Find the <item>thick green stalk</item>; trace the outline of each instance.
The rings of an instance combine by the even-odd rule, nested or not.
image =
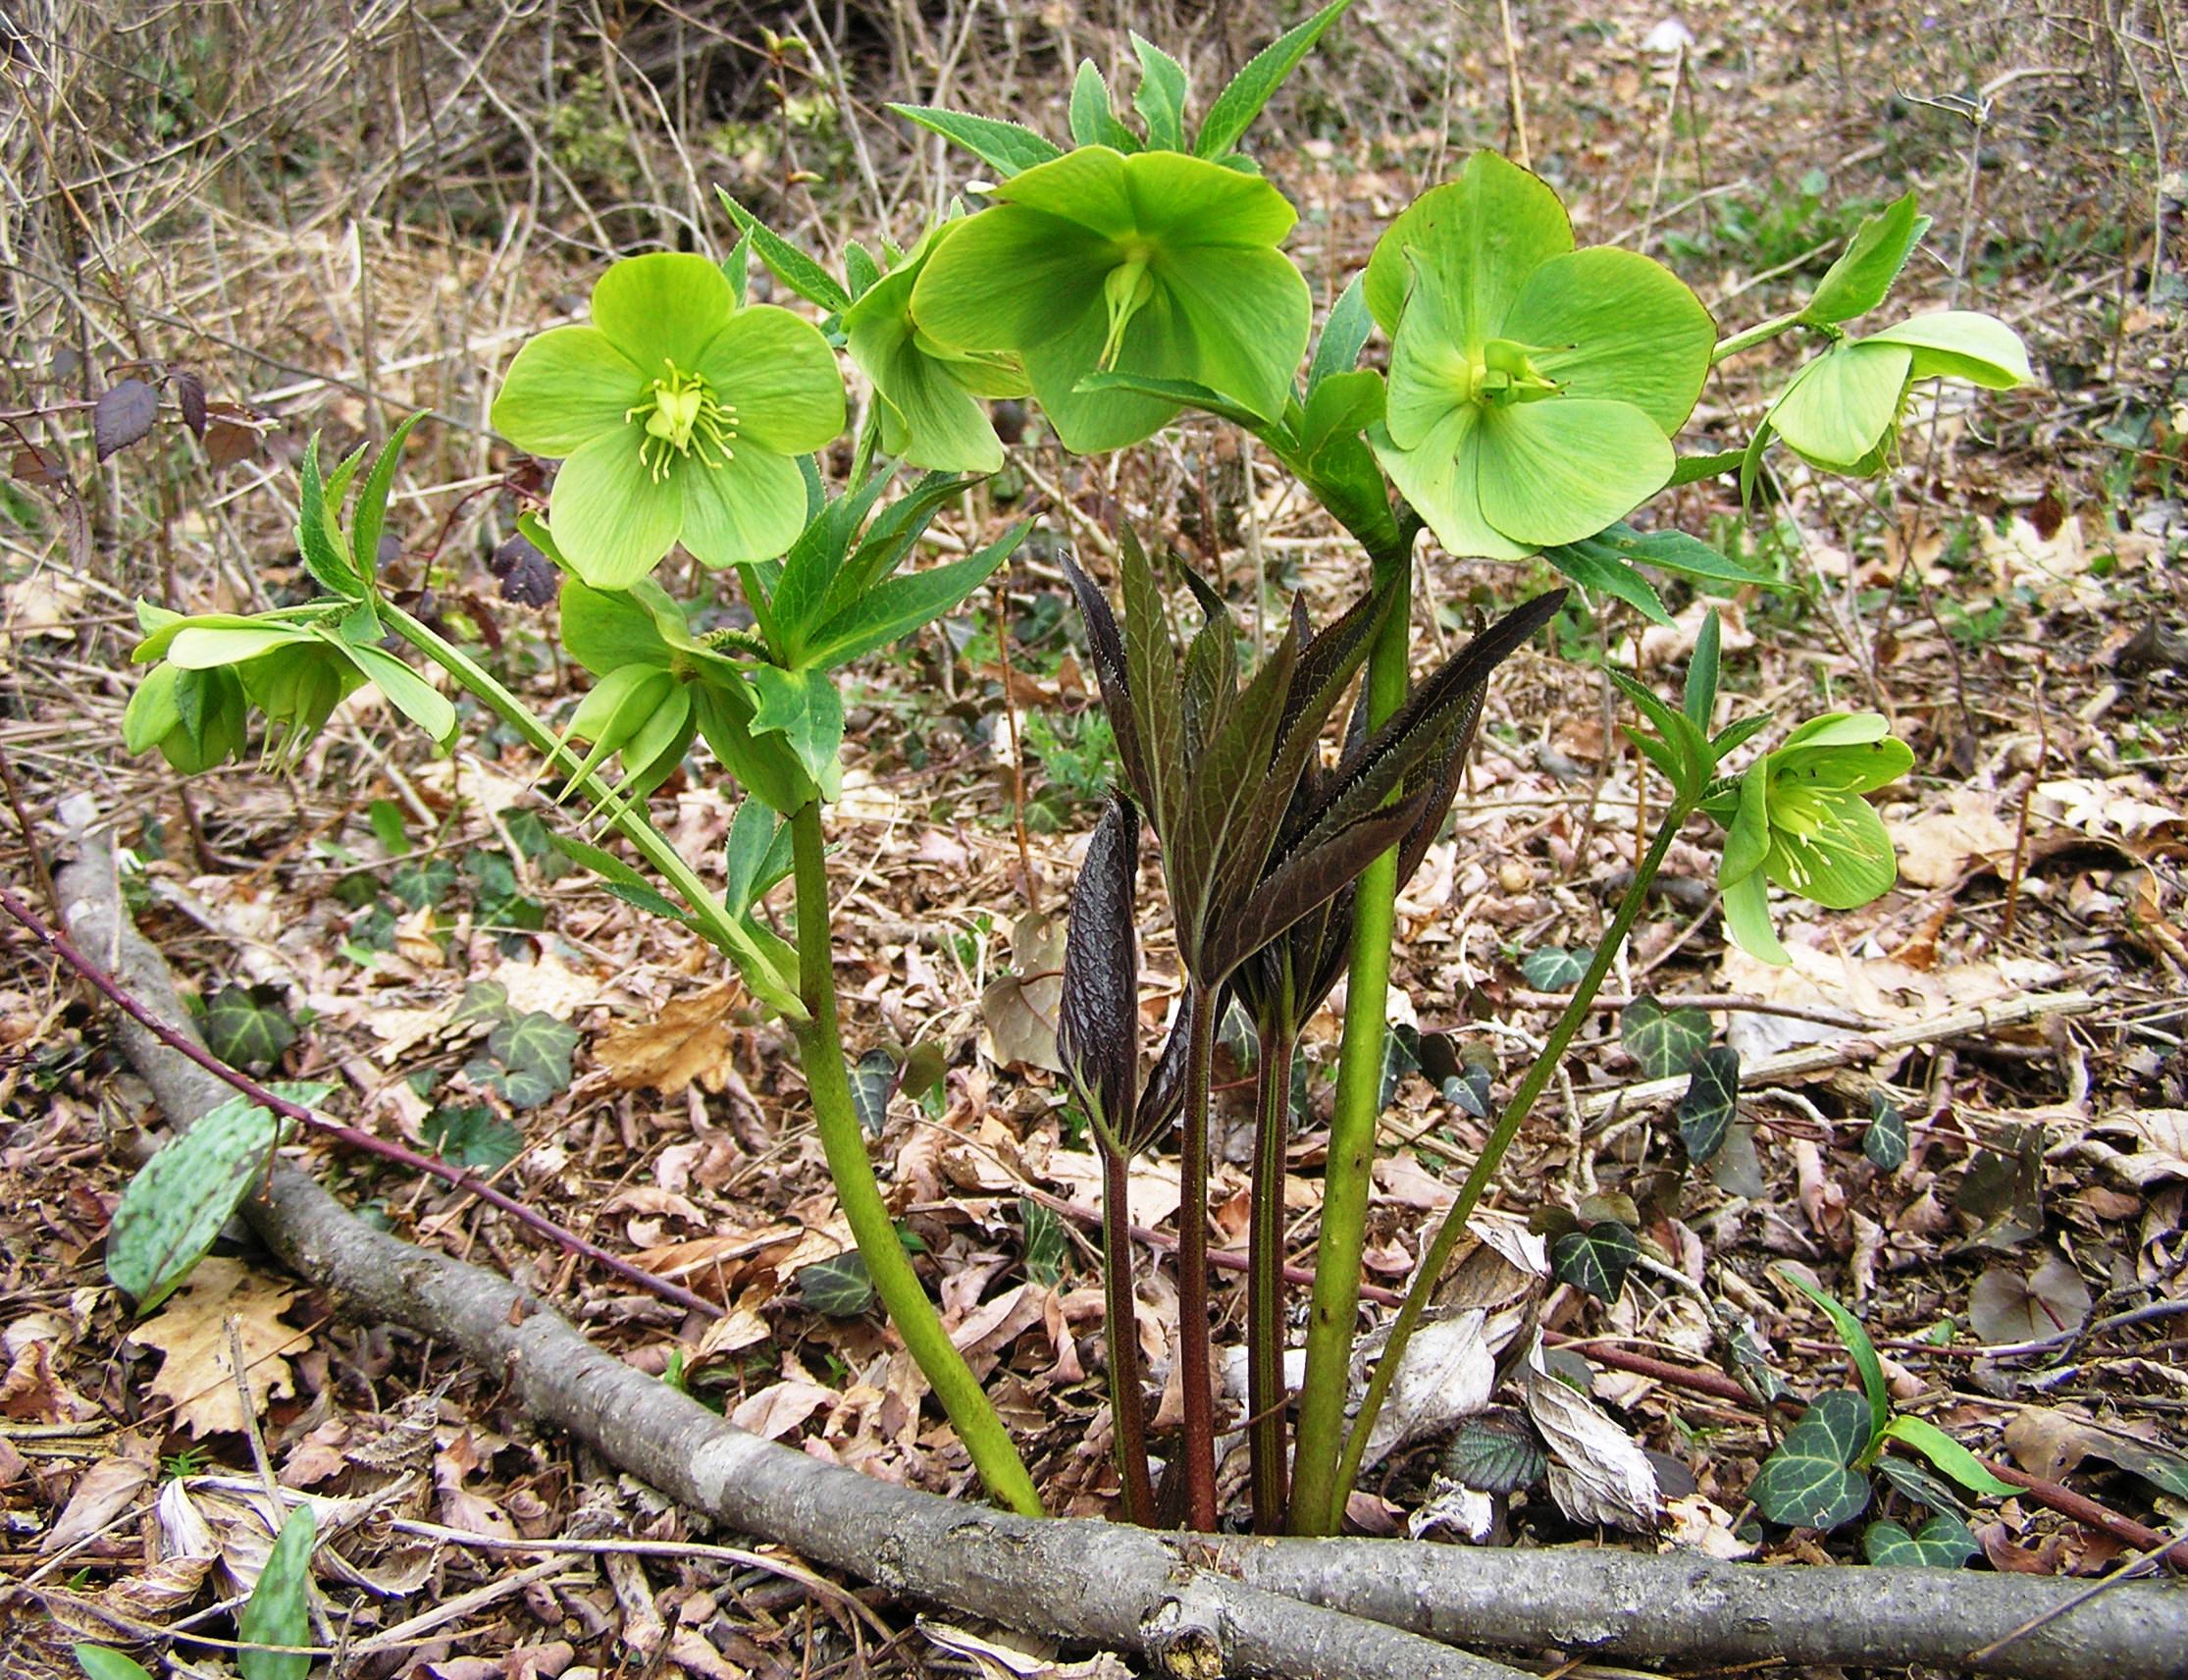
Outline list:
[[[1287,1489],[1285,1392],[1282,1368],[1284,1309],[1283,1272],[1284,1172],[1290,1104],[1290,1075],[1294,1052],[1288,996],[1279,1000],[1274,1013],[1280,1018],[1259,1024],[1261,1059],[1257,1082],[1256,1143],[1252,1177],[1248,1281],[1248,1377],[1253,1522],[1256,1533],[1280,1533]]]
[[[751,942],[717,896],[647,817],[642,807],[616,798],[597,774],[588,774],[583,783],[586,796],[599,804],[611,826],[625,837],[686,904],[703,932],[720,948],[734,953]],[[422,654],[448,672],[463,688],[485,704],[556,767],[576,771],[583,761],[514,694],[483,666],[411,614],[384,601],[377,604],[382,618]],[[767,1000],[794,1022],[804,1009],[801,1001],[787,992]]]
[[[1420,1262],[1348,1436],[1336,1477],[1333,1509],[1340,1510],[1356,1477],[1365,1446],[1415,1328],[1471,1217],[1534,1105],[1556,1073],[1574,1036],[1590,1013],[1593,1000],[1641,911],[1671,845],[1695,807],[1676,799],[1663,816],[1651,844],[1575,993],[1512,1097]]]
[[[1396,849],[1371,863],[1357,883],[1343,1033],[1330,1127],[1292,1476],[1289,1527],[1299,1534],[1332,1533],[1342,1509],[1337,1465],[1358,1303],[1369,1193],[1385,1048],[1387,989],[1395,923]],[[1394,713],[1407,693],[1410,617],[1410,559],[1401,553],[1391,571],[1394,596],[1370,653],[1367,678],[1371,728]]]
[[[808,1019],[793,1026],[821,1142],[838,1199],[884,1309],[959,1433],[992,1496],[1022,1515],[1042,1515],[1041,1500],[1004,1425],[946,1333],[898,1236],[867,1155],[846,1067],[837,1015],[823,834],[818,805],[809,803],[792,816],[801,992]]]
[[[1711,365],[1715,366],[1731,356],[1780,335],[1800,324],[1802,319],[1800,310],[1766,320],[1732,336],[1719,342],[1712,351]]]
[[[1105,1296],[1105,1332],[1109,1352],[1109,1375],[1115,1439],[1124,1513],[1128,1521],[1145,1527],[1153,1524],[1155,1508],[1146,1434],[1133,1274],[1128,1194],[1129,1157],[1122,1149],[1098,1141],[1103,1176],[1102,1222]]]
[[[1181,1448],[1186,1488],[1186,1527],[1195,1532],[1214,1533],[1218,1524],[1213,1399],[1212,1327],[1209,1310],[1209,1269],[1207,1244],[1211,1069],[1218,997],[1202,991],[1194,981],[1188,1044],[1187,1082],[1182,1116],[1181,1199],[1179,1214],[1179,1366],[1183,1389]]]

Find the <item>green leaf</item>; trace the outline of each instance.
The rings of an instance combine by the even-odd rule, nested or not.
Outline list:
[[[1868,1481],[1849,1468],[1866,1441],[1866,1408],[1859,1394],[1841,1390],[1822,1394],[1806,1409],[1776,1451],[1763,1463],[1747,1495],[1768,1520],[1791,1526],[1829,1530],[1850,1521],[1866,1508],[1871,1495]]]
[[[367,474],[358,499],[353,526],[351,547],[356,572],[368,588],[376,577],[381,537],[384,529],[387,504],[405,442],[418,423],[427,416],[422,409],[404,418],[389,437]]]
[[[487,1058],[475,1059],[465,1067],[466,1077],[503,1096],[515,1108],[537,1107],[567,1087],[572,1079],[571,1058],[580,1036],[578,1030],[545,1012],[533,1011],[504,1021],[495,1027],[487,1043]]]
[[[244,1680],[306,1680],[313,1659],[309,1652],[269,1648],[310,1646],[309,1595],[316,1523],[311,1504],[301,1503],[285,1519],[258,1581],[235,1625],[239,1645],[234,1661]]]
[[[1712,722],[1719,680],[1721,654],[1721,624],[1718,612],[1713,608],[1705,614],[1690,661],[1682,699],[1682,709],[1689,719],[1705,736]]]
[[[1731,473],[1741,468],[1746,457],[1746,450],[1743,448],[1700,455],[1679,457],[1666,488],[1676,488]]]
[[[1091,371],[1078,381],[1073,389],[1082,394],[1125,393],[1157,398],[1179,407],[1191,407],[1256,431],[1266,424],[1260,415],[1206,386],[1192,381],[1114,371]]]
[[[429,1113],[421,1125],[421,1134],[426,1144],[444,1160],[453,1164],[490,1173],[502,1169],[523,1150],[523,1133],[483,1105],[468,1104],[438,1107]]]
[[[1173,57],[1133,32],[1129,37],[1140,64],[1140,80],[1134,96],[1134,106],[1146,125],[1149,147],[1159,150],[1177,151],[1184,150],[1183,108],[1186,92],[1186,79],[1181,66]]]
[[[1907,377],[1911,382],[1937,377],[1956,378],[1990,389],[2009,389],[2032,382],[2033,375],[2022,339],[2002,321],[1982,312],[1948,310],[1915,316],[1884,329],[1861,341],[1863,346],[1903,346],[1912,352]]]
[[[1781,590],[1786,586],[1771,575],[1736,563],[1705,543],[1674,528],[1641,532],[1622,521],[1566,548],[1580,548],[1595,557],[1634,563],[1708,583]]]
[[[951,611],[987,581],[1030,531],[1030,522],[1020,522],[993,544],[959,561],[891,578],[869,591],[812,633],[805,648],[805,664],[823,669],[835,668],[895,641]]]
[[[1468,1487],[1503,1496],[1533,1486],[1547,1473],[1548,1455],[1539,1436],[1525,1414],[1509,1407],[1491,1407],[1465,1418],[1445,1451],[1441,1468],[1444,1474]]]
[[[2024,1491],[1991,1473],[1975,1455],[1935,1425],[1914,1416],[1893,1416],[1882,1431],[1884,1438],[1906,1445],[1926,1458],[1935,1468],[1975,1495],[2009,1498]]]
[[[492,1028],[511,1017],[507,987],[502,982],[489,979],[474,981],[468,984],[448,1022],[451,1028]]]
[[[1578,984],[1593,958],[1593,947],[1584,946],[1568,949],[1557,946],[1543,946],[1528,954],[1521,965],[1523,974],[1531,986],[1540,991],[1555,991],[1568,989]]]
[[[1725,1045],[1703,1050],[1693,1062],[1689,1086],[1677,1109],[1677,1121],[1683,1142],[1691,1159],[1698,1164],[1708,1162],[1719,1150],[1737,1114],[1740,1075],[1739,1052]]]
[[[1641,1253],[1634,1232],[1615,1220],[1602,1220],[1585,1229],[1577,1229],[1558,1236],[1549,1249],[1553,1277],[1609,1303],[1618,1300],[1625,1277]]]
[[[89,1680],[153,1680],[151,1676],[143,1666],[123,1653],[111,1648],[84,1643],[78,1643],[72,1648],[75,1658]]]
[[[721,206],[773,274],[799,295],[828,311],[838,313],[849,308],[853,300],[848,291],[813,259],[767,227],[760,219],[746,209],[724,188],[716,187]]]
[[[1838,344],[1799,368],[1766,414],[1766,424],[1804,459],[1828,469],[1852,473],[1874,471],[1868,464],[1894,430],[1909,376],[1912,352],[1903,346],[1867,340]]]
[[[1063,156],[1061,149],[1022,125],[931,107],[892,103],[888,108],[896,114],[974,153],[1003,179]]]
[[[181,1285],[268,1166],[284,1129],[272,1112],[238,1095],[215,1107],[158,1152],[130,1181],[111,1221],[105,1263],[109,1279],[135,1300],[139,1314],[149,1311]]]
[[[1107,145],[1122,153],[1137,149],[1137,140],[1116,116],[1107,81],[1092,60],[1082,60],[1077,69],[1070,95],[1068,120],[1073,141],[1079,145]]]
[[[1024,1270],[1028,1280],[1044,1287],[1055,1287],[1062,1282],[1067,1272],[1070,1251],[1069,1234],[1061,1217],[1045,1204],[1021,1197],[1018,1203]]]
[[[841,698],[832,679],[822,669],[808,668],[794,672],[769,665],[755,667],[748,679],[755,701],[750,727],[753,735],[780,734],[807,774],[825,791],[840,781],[840,755],[844,731],[844,714]]]
[[[603,884],[614,896],[654,916],[690,924],[689,913],[656,889],[640,870],[611,853],[573,837],[554,833],[550,841],[555,850],[602,877]]]
[[[207,1044],[217,1058],[234,1067],[258,1071],[273,1065],[296,1038],[295,1024],[281,1003],[281,990],[273,986],[231,985],[223,987],[209,1002],[201,1024]]]
[[[1917,1535],[1909,1535],[1903,1525],[1888,1519],[1871,1524],[1862,1537],[1864,1553],[1869,1562],[1876,1565],[1958,1568],[1980,1553],[1980,1547],[1966,1524],[1951,1512],[1941,1512],[1931,1517]]]
[[[1935,1511],[1962,1512],[1965,1508],[1964,1501],[1949,1483],[1936,1475],[1920,1460],[1894,1454],[1884,1454],[1876,1461],[1875,1468],[1888,1484],[1904,1497]]]
[[[1836,324],[1863,315],[1881,303],[1930,222],[1916,211],[1916,194],[1910,190],[1884,210],[1863,219],[1847,247],[1819,283],[1800,318],[1809,323]]]
[[[762,802],[751,799],[739,803],[725,850],[725,877],[724,900],[733,913],[743,915],[793,870],[793,845],[790,825]]]
[[[328,487],[322,476],[318,453],[319,435],[315,432],[307,443],[301,461],[299,514],[295,534],[300,551],[313,577],[329,592],[351,600],[364,596],[365,587],[342,545],[338,540]]]
[[[1306,388],[1309,403],[1324,381],[1335,375],[1354,371],[1374,324],[1366,305],[1363,278],[1357,274],[1342,291],[1327,317],[1310,365]],[[1349,5],[1352,0],[1338,0],[1338,5]]]
[[[802,1303],[810,1310],[834,1318],[853,1318],[866,1312],[876,1300],[876,1291],[862,1256],[854,1249],[800,1269],[794,1277]]]
[[[1707,1011],[1687,1005],[1668,1009],[1652,995],[1636,998],[1622,1013],[1621,1040],[1639,1063],[1645,1078],[1669,1078],[1685,1071],[1708,1046],[1712,1026]]]
[[[1621,556],[1589,538],[1581,543],[1551,546],[1540,550],[1541,556],[1582,588],[1627,602],[1653,623],[1668,626],[1673,621],[1654,586]]]
[[[1903,1113],[1881,1091],[1872,1091],[1870,1123],[1864,1133],[1862,1146],[1865,1157],[1883,1172],[1896,1172],[1907,1161],[1909,1152],[1907,1125]]]
[[[878,1047],[864,1052],[850,1069],[850,1080],[854,1104],[862,1129],[869,1138],[879,1138],[886,1129],[888,1101],[895,1086],[898,1063],[887,1049]]]
[[[1878,1447],[1893,1420],[1889,1391],[1879,1357],[1867,1332],[1852,1312],[1796,1269],[1784,1264],[1773,1269],[1773,1275],[1797,1289],[1827,1313],[1856,1366],[1867,1400],[1870,1416],[1869,1433],[1858,1454],[1867,1459]]]
[[[1257,53],[1226,85],[1208,108],[1193,144],[1196,155],[1218,160],[1231,152],[1252,123],[1324,33],[1348,8],[1353,0],[1335,0]]]

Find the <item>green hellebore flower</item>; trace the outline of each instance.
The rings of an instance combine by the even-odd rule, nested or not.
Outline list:
[[[921,331],[912,315],[912,291],[935,247],[948,229],[948,224],[930,231],[904,260],[879,280],[841,315],[849,352],[874,388],[884,452],[927,470],[986,474],[1001,469],[1004,449],[984,406],[984,400],[1026,395],[1028,383],[1014,361],[999,354],[949,349]]]
[[[1603,246],[1576,251],[1565,208],[1547,184],[1494,153],[1477,152],[1458,180],[1429,191],[1393,223],[1378,243],[1363,282],[1367,303],[1393,344],[1384,422],[1369,436],[1385,470],[1448,551],[1457,555],[1508,559],[1595,535],[1666,484],[1675,462],[1670,438],[1687,421],[1708,371],[1716,332],[1710,314],[1687,287],[1662,266],[1639,254]]]
[[[679,765],[694,734],[690,690],[672,671],[640,662],[617,667],[601,677],[580,702],[565,731],[565,736],[593,743],[590,752],[570,776],[561,797],[565,799],[610,754],[619,755],[625,775],[624,790],[628,797],[644,798]]]
[[[244,754],[247,706],[241,683],[233,671],[224,668],[189,670],[163,662],[153,668],[131,696],[124,714],[124,742],[130,754],[141,754],[156,746],[173,768],[183,774],[197,774]]]
[[[1791,960],[1771,926],[1766,882],[1832,910],[1858,908],[1887,892],[1897,879],[1896,855],[1883,821],[1864,795],[1898,780],[1912,764],[1911,750],[1889,734],[1889,721],[1879,713],[1831,713],[1802,724],[1742,775],[1736,789],[1713,797],[1707,808],[1728,829],[1719,876],[1726,926],[1740,945],[1764,962],[1783,965]]]
[[[615,590],[644,577],[679,541],[705,565],[719,567],[770,559],[786,551],[806,522],[806,488],[794,456],[822,447],[843,429],[845,413],[842,380],[825,339],[811,323],[773,305],[740,308],[718,265],[694,253],[653,253],[617,262],[602,275],[591,294],[592,325],[555,328],[528,341],[514,358],[492,408],[492,423],[519,448],[564,458],[550,495],[549,524],[563,552],[587,583]]]
[[[1086,376],[1101,371],[1204,386],[1265,418],[1280,414],[1309,337],[1312,294],[1296,267],[1276,248],[1297,218],[1290,204],[1266,181],[1174,151],[1124,154],[1092,144],[1016,174],[991,188],[992,207],[947,229],[913,284],[911,314],[931,341],[962,352],[1013,352],[1020,358],[1031,389],[1067,447],[1082,454],[1120,447],[1147,439],[1177,415],[1181,404],[1131,391],[1078,389]]]
[[[2033,379],[2025,347],[2016,333],[1993,316],[1970,311],[1943,311],[1913,317],[1864,339],[1844,341],[1800,367],[1769,411],[1764,422],[1802,458],[1823,469],[1872,476],[1884,467],[1907,394],[1916,381],[1954,377],[1993,390],[2010,389]]]

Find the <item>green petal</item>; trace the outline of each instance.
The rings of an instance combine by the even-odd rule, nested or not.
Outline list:
[[[236,664],[310,638],[309,630],[283,624],[248,624],[225,625],[186,622],[176,630],[165,652],[169,662],[185,669],[209,669]]]
[[[1024,348],[1022,355],[1033,393],[1065,446],[1075,453],[1093,453],[1123,447],[1152,436],[1179,413],[1178,404],[1125,391],[1078,392],[1076,383],[1096,367],[1106,336],[1106,315],[1098,308],[1087,312],[1066,334]],[[1167,292],[1160,292],[1131,319],[1115,361],[1118,370],[1155,377],[1191,378],[1195,362],[1189,341],[1180,338],[1176,308]]]
[[[745,442],[779,455],[794,455],[821,448],[841,432],[846,419],[842,378],[826,340],[815,326],[787,310],[768,304],[739,310],[710,341],[693,367],[723,401],[734,406],[740,448]]]
[[[1880,712],[1866,711],[1854,713],[1836,712],[1824,714],[1801,723],[1789,733],[1776,752],[1781,755],[1804,747],[1863,746],[1884,739],[1890,732],[1890,721]]]
[[[987,473],[1000,469],[1003,448],[984,409],[948,366],[922,348],[908,309],[918,271],[905,267],[881,279],[842,317],[850,354],[874,388],[881,423],[883,451],[928,470]]]
[[[1182,375],[1238,401],[1266,419],[1281,414],[1306,348],[1311,328],[1312,296],[1307,282],[1290,260],[1277,251],[1205,245],[1164,254],[1156,264],[1157,285],[1168,291],[1198,351],[1196,370]]]
[[[1863,745],[1801,750],[1790,754],[1782,749],[1771,758],[1772,773],[1780,785],[1804,785],[1834,788],[1851,794],[1864,794],[1897,782],[1913,763],[1913,753],[1903,742],[1890,738]]]
[[[1169,249],[1213,246],[1271,248],[1281,242],[1297,221],[1297,212],[1278,190],[1261,177],[1226,168],[1208,160],[1169,151],[1146,151],[1121,160],[1133,215],[1133,232]],[[1009,189],[1020,189],[1024,175],[1009,182]],[[1026,203],[1019,190],[1010,190],[1010,197]]]
[[[1707,375],[1716,339],[1715,322],[1695,294],[1668,269],[1635,252],[1596,246],[1550,259],[1535,270],[1504,321],[1500,336],[1537,348],[1533,360],[1541,373],[1559,382],[1568,397],[1615,399],[1641,408],[1669,437],[1677,432],[1691,413]]]
[[[163,661],[146,674],[125,708],[124,722],[124,746],[130,754],[142,754],[181,726],[182,718],[175,695],[182,674],[181,668]]]
[[[1992,389],[2007,389],[2033,381],[2024,343],[2016,333],[1993,316],[1972,311],[1943,311],[1913,317],[1871,336],[1862,342],[1905,344],[1914,351],[1908,378],[1954,377]]]
[[[1806,460],[1828,468],[1854,470],[1891,431],[1907,379],[1912,351],[1902,346],[1866,341],[1838,346],[1802,366],[1769,411],[1765,419],[1781,438]]]
[[[1851,793],[1832,802],[1836,821],[1828,835],[1809,837],[1774,829],[1765,871],[1773,882],[1827,909],[1848,910],[1871,903],[1892,887],[1898,877],[1893,845],[1881,817],[1866,801]]]
[[[1391,442],[1400,448],[1414,449],[1459,406],[1472,406],[1473,380],[1467,355],[1457,341],[1457,328],[1449,314],[1441,289],[1431,287],[1416,289],[1394,335],[1384,417]]]
[[[729,319],[736,302],[729,281],[715,262],[695,253],[656,252],[622,260],[609,267],[595,286],[591,300],[592,322],[651,379],[662,375],[664,361],[684,371],[694,370],[704,347]]]
[[[1114,246],[1078,224],[1045,212],[1002,204],[957,225],[943,236],[915,281],[911,309],[920,330],[942,344],[976,351],[1025,351],[1072,330],[1089,311],[1101,308],[1104,277],[1117,262]]]
[[[550,494],[549,522],[559,547],[584,581],[600,590],[621,589],[646,576],[676,542],[683,520],[683,496],[673,479],[656,484],[639,453],[645,431],[634,424],[620,426],[577,449],[561,466]]]
[[[1368,434],[1377,456],[1405,499],[1421,514],[1444,549],[1454,556],[1507,560],[1523,558],[1535,551],[1494,529],[1483,512],[1479,491],[1479,441],[1475,433],[1482,410],[1470,402],[1457,407],[1413,449],[1399,448],[1381,426]]]
[[[1765,876],[1758,870],[1723,890],[1721,904],[1726,929],[1743,949],[1756,959],[1777,966],[1788,966],[1792,959],[1778,938],[1771,921]]]
[[[1381,236],[1365,274],[1364,291],[1371,313],[1387,336],[1395,333],[1412,278],[1406,252],[1419,252],[1429,271],[1423,278],[1445,288],[1462,343],[1472,346],[1499,335],[1506,314],[1536,267],[1574,248],[1569,220],[1554,191],[1535,176],[1492,152],[1473,154],[1459,180],[1425,193]]]
[[[1484,514],[1496,529],[1516,541],[1544,546],[1579,541],[1617,521],[1667,483],[1674,466],[1673,446],[1646,413],[1628,403],[1559,397],[1486,410],[1480,428],[1480,492]]]
[[[1062,219],[1114,239],[1128,236],[1139,227],[1133,192],[1127,184],[1126,159],[1111,147],[1097,145],[1080,147],[1051,161],[1020,172],[994,186],[989,195],[992,200]]]
[[[508,442],[530,453],[556,457],[567,456],[599,434],[623,423],[626,412],[640,400],[649,378],[596,327],[570,326],[550,330],[526,341],[512,361],[491,410],[491,423]]]
[[[806,482],[794,461],[784,455],[740,446],[732,460],[715,469],[683,462],[675,475],[683,498],[682,543],[704,564],[713,568],[757,562],[782,555],[796,539],[805,525]]]
[[[1729,825],[1719,870],[1720,882],[1728,886],[1755,874],[1762,866],[1769,850],[1768,819],[1769,765],[1766,760],[1750,767],[1740,780],[1737,812]]]

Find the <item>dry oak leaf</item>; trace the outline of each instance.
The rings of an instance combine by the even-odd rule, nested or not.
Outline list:
[[[628,1090],[650,1085],[665,1096],[674,1096],[696,1081],[708,1092],[720,1093],[734,1068],[736,1028],[731,1018],[742,994],[737,984],[727,982],[670,1001],[651,1018],[612,1027],[595,1042],[595,1058],[616,1088]]]
[[[131,1330],[130,1340],[162,1350],[166,1358],[150,1386],[150,1393],[173,1404],[178,1425],[194,1436],[244,1429],[244,1417],[231,1359],[229,1319],[235,1319],[253,1403],[262,1412],[269,1397],[293,1395],[292,1374],[286,1354],[302,1350],[311,1338],[280,1320],[295,1297],[295,1290],[228,1257],[200,1260],[187,1283],[159,1313]]]

